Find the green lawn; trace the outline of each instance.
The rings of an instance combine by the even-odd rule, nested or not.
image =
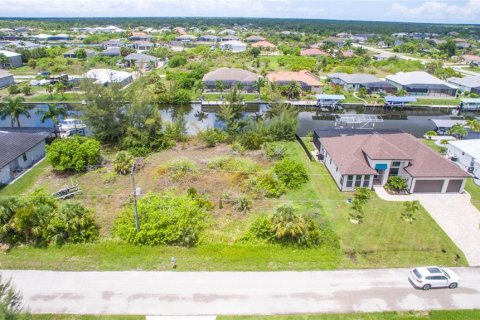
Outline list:
[[[420,139],[422,143],[426,144],[428,146],[434,150],[435,151],[440,152],[441,148],[439,145],[435,144],[435,140],[424,139]]]
[[[219,101],[222,95],[218,93],[204,93],[203,96],[205,100],[210,101]],[[258,99],[258,94],[254,93],[242,93],[241,96],[243,97],[244,101],[257,101]],[[224,93],[223,95],[225,98],[228,94],[229,93]]]
[[[465,189],[471,196],[471,201],[474,206],[480,211],[480,187],[474,183],[472,178],[471,178],[469,179],[468,179],[466,184]]]
[[[480,67],[464,67],[466,68],[462,68],[466,70],[480,73]]]
[[[32,188],[40,175],[48,166],[48,161],[44,160],[39,163],[33,168],[18,180],[15,182],[4,187],[0,191],[0,197],[20,195],[27,192],[32,190]]]
[[[27,98],[27,101],[34,102],[60,102],[69,101],[69,102],[73,101],[77,102],[82,100],[83,99],[83,95],[82,94],[74,93],[65,93],[63,96],[59,94],[53,94],[51,95],[47,93],[43,94],[33,95]]]
[[[369,313],[332,314],[293,315],[258,316],[223,316],[216,318],[219,320],[249,320],[253,319],[260,320],[412,320],[416,319],[435,320],[471,320],[480,318],[480,310],[459,310],[457,311],[429,311],[393,312]]]
[[[280,199],[263,199],[249,218],[217,217],[201,237],[199,245],[193,248],[158,246],[135,246],[113,240],[108,233],[101,240],[95,243],[43,248],[22,247],[16,248],[0,256],[0,269],[86,270],[169,270],[171,256],[176,257],[179,271],[224,270],[252,271],[257,270],[310,270],[351,268],[406,267],[421,264],[434,264],[458,266],[466,266],[466,261],[462,254],[427,213],[422,209],[417,213],[415,223],[409,224],[400,219],[400,215],[403,210],[402,203],[382,201],[374,195],[366,207],[364,223],[359,225],[351,224],[348,217],[350,206],[346,201],[352,195],[339,191],[323,164],[309,161],[298,142],[289,142],[288,151],[290,156],[304,163],[311,175],[310,181],[301,188],[290,191]],[[270,213],[273,208],[283,202],[292,202],[300,211],[313,214],[330,225],[341,240],[340,250],[328,245],[320,248],[301,249],[294,247],[243,241],[241,237],[250,220],[257,215]],[[19,193],[29,189],[28,185],[19,189]],[[24,183],[32,185],[32,181]]]
[[[412,103],[412,105],[439,105],[458,106],[460,103],[460,99],[424,99],[420,98],[416,100],[418,101]]]
[[[134,316],[104,315],[69,315],[47,314],[37,314],[33,315],[29,315],[32,320],[98,320],[144,320],[146,316]]]

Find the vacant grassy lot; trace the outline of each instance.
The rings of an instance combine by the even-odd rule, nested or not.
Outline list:
[[[142,193],[174,188],[180,193],[193,186],[200,193],[208,193],[215,204],[208,227],[202,234],[198,246],[194,248],[134,246],[112,239],[111,226],[118,212],[129,199],[131,188],[130,176],[113,176],[110,162],[102,169],[70,177],[54,173],[48,167],[43,169],[34,185],[54,192],[72,181],[79,184],[84,193],[76,198],[95,210],[97,220],[101,226],[102,240],[92,244],[42,248],[21,247],[0,256],[0,269],[107,270],[166,270],[170,268],[170,257],[176,256],[179,270],[304,270],[350,268],[402,267],[420,264],[466,265],[463,255],[423,209],[419,210],[413,223],[409,224],[401,219],[402,203],[382,201],[373,195],[365,211],[364,223],[359,225],[351,224],[348,217],[350,206],[346,200],[353,195],[339,192],[323,164],[309,161],[300,145],[295,142],[288,142],[288,155],[304,163],[310,175],[310,181],[301,188],[290,191],[279,199],[256,199],[244,189],[244,173],[209,170],[207,163],[213,159],[230,154],[230,146],[223,145],[208,149],[189,143],[161,153],[154,154],[144,160],[144,166],[137,174],[137,184],[142,187]],[[341,246],[340,250],[329,246],[305,249],[244,240],[245,235],[251,222],[256,216],[269,214],[273,208],[284,202],[291,202],[302,212],[314,214],[317,218],[329,224],[340,239]],[[173,160],[187,158],[195,162],[199,169],[199,174],[174,182],[164,174],[165,166]],[[218,199],[225,198],[246,195],[251,199],[251,211],[247,213],[239,211],[225,200],[220,208]],[[269,168],[273,163],[264,158],[260,152],[252,152],[240,158],[245,163],[262,168]]]
[[[480,318],[480,310],[460,310],[458,311],[440,311],[418,312],[392,312],[370,313],[335,314],[296,315],[261,316],[225,316],[216,318],[219,320],[248,320],[252,319],[265,320],[412,320],[416,319],[435,320],[467,320]]]

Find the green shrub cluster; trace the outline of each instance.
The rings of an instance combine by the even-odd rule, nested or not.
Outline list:
[[[386,189],[388,190],[397,192],[404,191],[407,189],[407,181],[406,179],[399,176],[392,176],[390,177],[389,177],[385,186]]]
[[[262,145],[262,149],[264,154],[266,158],[276,160],[282,159],[285,157],[286,149],[285,144],[281,142],[269,142],[271,143],[266,143]]]
[[[173,191],[164,193],[150,193],[141,198],[138,202],[138,212],[140,229],[137,234],[133,217],[133,207],[131,206],[121,211],[119,216],[115,222],[114,229],[115,234],[129,243],[147,245],[167,245],[192,246],[197,243],[200,233],[205,226],[209,208],[211,208],[210,202],[192,192],[192,193],[181,195],[175,194]]]
[[[315,246],[326,246],[332,248],[339,248],[339,239],[328,223],[320,221],[312,216],[299,213],[297,209],[290,204],[283,204],[276,208],[274,212],[267,216],[261,216],[254,220],[250,227],[246,238],[253,238],[258,239],[273,243],[287,244],[291,244],[308,247]]]
[[[0,242],[11,245],[24,244],[40,245],[52,243],[58,244],[69,243],[81,243],[95,240],[98,236],[99,229],[94,220],[93,213],[85,208],[79,203],[71,201],[64,202],[60,204],[52,197],[41,190],[38,190],[27,197],[23,198],[12,197],[0,201]]]
[[[214,147],[218,144],[226,141],[228,137],[228,135],[224,132],[218,129],[214,128],[207,128],[207,129],[198,133],[198,137],[200,141],[206,145],[208,147]]]
[[[191,160],[187,158],[181,158],[181,159],[170,162],[167,167],[167,171],[170,178],[175,182],[183,179],[187,177],[193,177],[197,175],[199,171],[197,165]]]
[[[119,151],[116,155],[114,161],[114,169],[117,173],[125,175],[131,172],[132,165],[134,164],[134,157],[127,151]]]
[[[273,169],[279,180],[289,189],[294,189],[299,187],[308,181],[309,177],[306,169],[302,163],[293,160],[289,158],[285,158],[275,163]]]
[[[206,166],[210,169],[218,170],[222,170],[232,172],[243,173],[247,175],[253,173],[258,172],[259,168],[258,164],[249,158],[244,157],[230,156],[220,156],[211,159]]]
[[[99,165],[101,161],[100,150],[100,143],[94,139],[78,136],[65,139],[57,139],[50,145],[46,147],[47,153],[47,158],[50,163],[57,171],[66,172],[83,172],[87,170],[88,166],[92,166]]]

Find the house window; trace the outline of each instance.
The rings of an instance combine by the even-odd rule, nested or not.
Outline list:
[[[389,172],[389,176],[398,176],[400,170],[401,164],[401,162],[399,161],[393,161]]]
[[[23,160],[23,161],[27,161],[27,156],[25,152],[22,156]]]
[[[368,175],[364,176],[364,178],[363,187],[367,187],[368,189],[370,182],[370,178],[371,176],[369,175]]]
[[[354,176],[352,175],[348,175],[347,178],[347,182],[346,187],[350,188],[353,187]]]
[[[355,177],[355,187],[361,187],[362,185],[362,176],[358,175],[356,176]]]

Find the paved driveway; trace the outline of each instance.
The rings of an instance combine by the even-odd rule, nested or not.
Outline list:
[[[409,269],[381,269],[307,272],[104,272],[5,271],[2,272],[5,277],[12,277],[17,287],[23,294],[25,304],[32,313],[112,314],[171,315],[273,314],[288,313],[353,312],[367,312],[395,310],[467,309],[480,308],[480,268],[455,268],[461,280],[459,289],[437,289],[426,291],[414,289],[407,279]]]
[[[471,203],[469,194],[423,194],[401,195],[397,196],[388,194],[383,187],[375,187],[374,189],[379,197],[388,201],[408,201],[419,200],[422,205],[429,213],[452,240],[463,252],[470,266],[480,266],[480,212]]]

